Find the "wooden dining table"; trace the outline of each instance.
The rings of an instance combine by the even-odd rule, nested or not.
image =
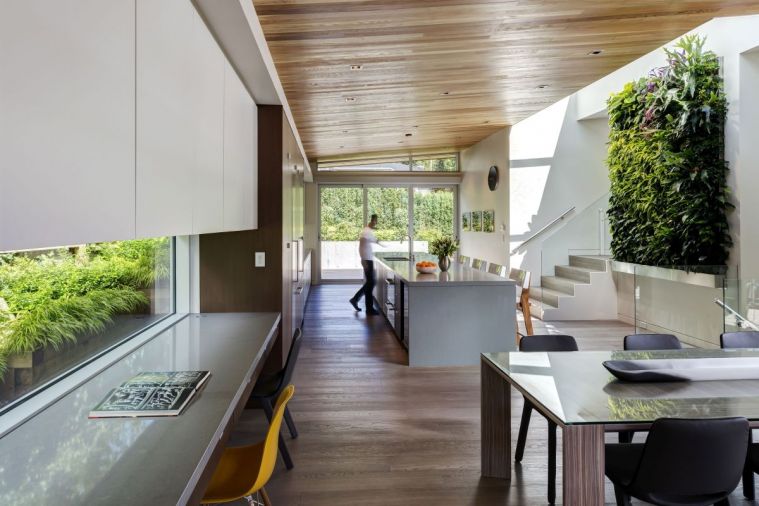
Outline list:
[[[710,418],[740,416],[747,418],[753,427],[759,427],[759,380],[703,381],[679,381],[640,383],[619,381],[601,365],[605,360],[627,360],[759,357],[759,350],[724,350],[685,349],[664,351],[520,352],[485,353],[481,355],[481,476],[510,480],[512,468],[511,443],[512,426],[511,407],[511,387],[515,388],[545,417],[557,424],[563,431],[562,459],[563,465],[563,505],[604,505],[604,487],[605,433],[648,429],[655,419],[668,417],[691,418]]]

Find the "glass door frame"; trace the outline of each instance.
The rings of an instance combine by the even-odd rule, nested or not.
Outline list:
[[[407,229],[408,249],[407,253],[412,259],[414,240],[414,189],[419,188],[450,188],[453,193],[453,235],[458,241],[460,228],[459,203],[459,184],[455,183],[325,183],[317,183],[317,198],[318,204],[316,229],[317,243],[317,283],[322,284],[333,284],[360,283],[354,279],[322,279],[322,263],[321,259],[322,245],[321,231],[322,219],[322,203],[321,194],[322,188],[362,188],[362,208],[363,222],[362,227],[368,223],[369,217],[367,190],[371,188],[405,188],[408,193],[408,222]]]

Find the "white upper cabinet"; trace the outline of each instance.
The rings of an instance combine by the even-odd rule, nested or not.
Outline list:
[[[193,200],[193,234],[224,231],[223,217],[224,213],[224,134],[224,87],[225,57],[200,17],[196,13],[194,35],[194,76],[192,80],[194,98],[192,103],[194,118],[194,132],[195,166]]]
[[[252,229],[257,227],[257,115],[256,106],[246,89],[229,63],[225,63],[224,126],[224,231]]]
[[[0,2],[0,251],[65,245],[132,238],[135,231],[134,159],[135,141],[134,127],[135,13],[134,1],[114,0],[84,1],[9,0]]]
[[[193,225],[193,206],[195,163],[196,117],[193,105],[195,86],[191,85],[195,76],[193,46],[196,13],[189,0],[137,0],[136,16],[136,112],[136,236],[143,237],[192,234]]]
[[[251,229],[257,226],[257,168],[256,105],[189,0],[9,0],[0,2],[0,251],[48,247],[136,238]]]

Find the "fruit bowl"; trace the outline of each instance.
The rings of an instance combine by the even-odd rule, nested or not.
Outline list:
[[[416,262],[416,268],[417,272],[422,273],[430,274],[436,272],[437,268],[437,263],[433,262],[426,261]]]

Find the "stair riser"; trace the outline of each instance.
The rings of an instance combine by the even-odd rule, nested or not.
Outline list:
[[[569,262],[570,266],[573,266],[587,268],[605,272],[607,263],[606,260],[579,256],[569,255]]]
[[[559,296],[555,294],[549,294],[547,293],[542,295],[542,299],[545,303],[555,307],[559,307]]]
[[[583,283],[590,283],[590,272],[576,269],[571,266],[555,266],[555,272],[557,276],[574,280]]]
[[[569,295],[574,295],[574,281],[569,279],[550,277],[545,277],[545,276],[541,278],[541,286],[547,288],[568,294]]]

